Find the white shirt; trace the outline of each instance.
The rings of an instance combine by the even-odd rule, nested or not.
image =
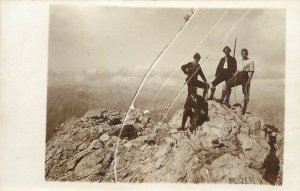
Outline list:
[[[242,60],[238,66],[238,71],[254,72],[254,63],[251,59],[247,58],[248,59],[242,59]]]
[[[193,69],[195,70],[197,68],[198,64],[198,62],[197,64],[194,60],[192,63],[193,65]]]
[[[225,58],[225,62],[223,68],[224,69],[228,69],[228,63],[227,62],[228,58],[226,56]]]

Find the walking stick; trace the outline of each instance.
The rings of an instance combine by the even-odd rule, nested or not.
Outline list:
[[[236,46],[237,38],[235,38],[235,42],[234,47],[233,57],[235,58],[235,54]]]
[[[236,97],[236,77],[235,79],[235,83],[234,90],[234,94],[235,104],[237,104]],[[236,37],[235,39],[234,48],[233,57],[235,58],[236,45],[237,39]]]

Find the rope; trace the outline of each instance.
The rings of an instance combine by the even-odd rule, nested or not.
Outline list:
[[[201,21],[205,20],[207,13],[208,15],[209,10],[205,10],[204,13],[204,14],[201,18],[201,20],[197,23],[203,22]],[[192,30],[191,33],[192,33],[197,29],[198,29],[200,25],[196,26],[198,25],[195,25]],[[195,16],[196,16],[196,15],[195,14]]]
[[[168,77],[164,82],[155,95],[151,101],[148,107],[146,108],[149,109],[151,107],[154,102],[154,101],[158,96],[163,88],[167,83],[175,74],[180,67],[181,63],[185,62],[185,60],[189,58],[191,54],[193,54],[198,48],[207,38],[216,27],[221,21],[225,16],[228,13],[229,9],[227,9],[223,14],[212,27],[206,34],[191,52],[190,54],[181,61],[177,67]]]
[[[243,19],[244,18],[248,15],[251,9],[250,9],[245,13],[240,17],[240,18],[231,28],[225,35],[219,44],[214,48],[212,50],[208,56],[204,59],[200,65],[204,63],[216,50],[226,39],[232,31]],[[179,92],[168,106],[165,113],[164,114],[161,120],[162,121],[169,111],[171,107],[179,96],[183,90],[185,86],[185,84],[187,84],[198,71],[201,68],[199,67],[192,75],[184,84],[181,88]]]
[[[114,157],[115,162],[114,163],[114,171],[115,181],[116,183],[118,179],[117,174],[117,157],[118,149],[120,138],[124,125],[124,124],[128,117],[129,112],[131,111],[131,107],[133,106],[136,99],[142,87],[146,80],[149,76],[152,70],[158,62],[161,57],[166,50],[178,37],[182,31],[185,26],[191,21],[193,17],[198,10],[197,8],[196,11],[196,12],[192,12],[190,19],[186,22],[183,25],[172,39],[166,46],[154,61],[151,65],[147,72],[144,76],[143,79],[139,85],[134,95],[129,108],[127,112],[124,120],[121,127],[116,146]]]

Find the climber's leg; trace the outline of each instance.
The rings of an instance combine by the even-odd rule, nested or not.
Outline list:
[[[183,113],[182,121],[182,125],[181,126],[178,130],[184,130],[185,129],[185,125],[188,118],[188,117],[192,118],[191,115],[192,111],[189,109],[185,109]]]
[[[216,102],[221,103],[222,104],[225,98],[227,90],[226,89],[224,90],[223,88],[221,98],[217,99],[216,98]]]
[[[231,88],[229,87],[227,87],[226,95],[225,104],[228,108],[231,108],[231,106],[229,102],[231,93]]]
[[[208,99],[209,100],[213,100],[215,91],[216,89],[216,87],[212,86],[211,89],[211,93]]]
[[[246,72],[241,72],[238,74],[240,74],[239,76],[238,83],[242,85],[242,89],[244,96],[242,112],[242,114],[243,116],[246,112],[247,106],[249,101],[250,85],[251,84],[247,84],[248,80],[249,76],[248,78],[248,73]]]
[[[216,78],[212,81],[211,92],[210,96],[209,96],[208,100],[212,100],[214,99],[214,95],[216,88],[217,85],[224,81],[223,75],[218,75],[220,76],[216,76]]]
[[[231,107],[229,101],[230,103],[230,97],[232,89],[232,88],[243,84],[244,82],[244,80],[243,73],[239,72],[236,76],[227,81],[226,86],[226,92],[225,105],[229,108]]]
[[[188,86],[192,86],[194,87],[203,89],[203,97],[204,99],[206,95],[209,87],[206,83],[198,80],[191,80],[188,84]]]
[[[210,85],[208,84],[206,84],[206,87],[203,91],[203,97],[205,100],[208,93],[208,89],[209,91]]]
[[[246,85],[248,84],[244,85],[243,86],[244,100],[244,104],[242,110],[242,114],[243,116],[246,112],[248,103],[249,103],[249,97],[250,89],[250,85]]]

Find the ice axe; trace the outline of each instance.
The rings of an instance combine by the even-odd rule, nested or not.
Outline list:
[[[236,37],[235,39],[234,48],[233,57],[235,58],[236,45],[237,39]]]

